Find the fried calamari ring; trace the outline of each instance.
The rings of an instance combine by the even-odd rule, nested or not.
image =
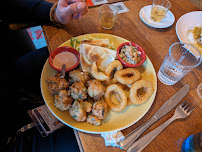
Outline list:
[[[91,71],[90,72],[94,78],[100,81],[104,81],[108,79],[110,77],[106,76],[103,72],[98,72],[98,68],[97,67],[96,62],[93,62],[92,66],[91,67]]]
[[[145,80],[140,80],[138,81],[137,81],[132,85],[130,89],[130,93],[129,95],[130,99],[133,104],[138,105],[145,103],[151,96],[153,92],[153,88],[151,83]],[[138,95],[138,90],[140,89],[143,88],[145,92],[143,95]]]
[[[121,87],[116,84],[112,84],[108,86],[107,86],[104,97],[105,97],[105,101],[112,111],[119,112],[123,110],[127,105],[127,98],[125,94],[125,93]],[[111,95],[114,94],[115,94],[115,95],[119,102],[119,104],[114,104],[111,99]]]
[[[122,84],[126,85],[130,85],[134,83],[136,81],[140,79],[140,73],[137,69],[133,68],[125,68],[127,69],[123,69],[121,70],[116,72],[114,76],[117,81]]]
[[[109,64],[106,68],[105,73],[105,75],[109,77],[109,79],[107,79],[106,84],[112,84],[117,83],[117,80],[114,78],[113,77],[115,72],[123,69],[123,67],[122,63],[118,60],[115,60]]]

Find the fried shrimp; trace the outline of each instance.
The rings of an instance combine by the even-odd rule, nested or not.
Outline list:
[[[55,95],[55,106],[61,110],[62,111],[68,110],[71,106],[73,101],[73,99],[69,96],[67,95],[67,91],[65,90],[60,90],[59,93],[59,95]]]
[[[104,94],[105,88],[100,81],[96,80],[91,80],[93,81],[89,81],[88,94],[90,97],[94,98],[94,100],[99,100]]]
[[[145,103],[151,96],[153,92],[153,88],[151,83],[145,80],[140,80],[138,81],[137,81],[132,85],[130,89],[130,93],[129,95],[130,99],[133,104],[138,105]],[[143,88],[144,90],[144,92],[141,96],[138,92],[139,88],[140,89]]]
[[[83,83],[84,82],[75,82],[69,87],[70,89],[72,99],[73,98],[76,100],[83,101],[81,100],[87,99],[87,94],[88,90],[87,89]]]
[[[134,82],[140,79],[140,73],[137,69],[133,68],[125,68],[127,69],[123,69],[121,70],[116,72],[114,76],[117,81],[122,84],[129,85],[133,84]]]
[[[76,100],[75,100],[72,106],[69,110],[70,115],[76,120],[79,121],[85,121],[87,119],[87,115],[85,109],[81,103],[80,103]]]
[[[109,77],[104,74],[103,72],[99,72],[97,67],[96,62],[93,62],[92,66],[91,67],[91,71],[90,72],[94,78],[100,81],[104,81],[108,79]]]
[[[77,82],[81,81],[85,84],[88,80],[90,80],[89,74],[86,72],[82,72],[82,71],[78,69],[79,70],[74,70],[69,73],[69,77],[74,81],[72,82]]]
[[[113,111],[119,112],[123,110],[127,105],[127,99],[126,95],[124,91],[121,87],[116,84],[112,84],[108,86],[107,86],[104,97],[105,97],[105,100],[107,104],[111,109]],[[112,102],[111,97],[112,94],[115,94],[116,97],[119,102],[119,104],[116,104]]]
[[[109,77],[110,78],[106,80],[107,85],[108,84],[112,84],[117,83],[117,80],[113,77],[115,72],[123,69],[123,67],[122,63],[118,60],[115,60],[109,64],[106,68],[105,73],[105,75]]]

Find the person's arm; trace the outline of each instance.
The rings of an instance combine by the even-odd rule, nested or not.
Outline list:
[[[88,12],[88,8],[84,0],[59,0],[58,4],[53,5],[52,3],[47,2],[43,0],[4,0],[0,6],[0,20],[3,20],[3,22],[10,23],[32,23],[45,24],[53,22],[65,25],[70,23],[73,19],[78,19],[80,18]],[[54,7],[51,9],[52,5]],[[52,14],[51,16],[49,15]]]
[[[49,13],[51,8],[53,4],[43,0],[3,0],[0,6],[0,12],[1,10],[0,17],[1,17],[0,20],[4,21],[2,22],[13,23],[38,23],[42,24],[47,23],[51,23]]]

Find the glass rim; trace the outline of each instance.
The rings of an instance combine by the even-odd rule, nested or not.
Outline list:
[[[173,43],[169,48],[169,54],[172,58],[172,60],[174,60],[177,64],[182,65],[182,64],[178,62],[178,61],[174,59],[171,53],[171,49],[174,45],[178,44],[187,45],[195,49],[197,52],[199,56],[199,62],[195,65],[190,66],[186,65],[186,67],[190,68],[194,68],[201,64],[202,58],[201,54],[198,49],[197,49],[192,45],[187,43],[181,42],[175,42],[177,43]]]
[[[163,0],[169,3],[169,7],[166,8],[169,9],[171,8],[171,2],[168,0]],[[158,5],[154,3],[155,0],[153,0],[152,6],[153,5]]]
[[[115,13],[116,16],[118,13],[118,9],[115,8],[113,5],[109,4],[104,4],[99,7],[99,12],[101,15],[102,11],[101,13],[101,8],[105,6],[108,6],[110,9],[111,7],[111,10],[114,14]],[[112,9],[111,6],[112,7],[116,9]]]

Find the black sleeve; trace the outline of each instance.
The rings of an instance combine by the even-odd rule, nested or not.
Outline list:
[[[51,22],[50,19],[49,13],[51,8],[53,4],[43,0],[3,0],[0,5],[0,20],[4,21],[2,22],[13,23],[41,23],[39,24],[49,23]]]

